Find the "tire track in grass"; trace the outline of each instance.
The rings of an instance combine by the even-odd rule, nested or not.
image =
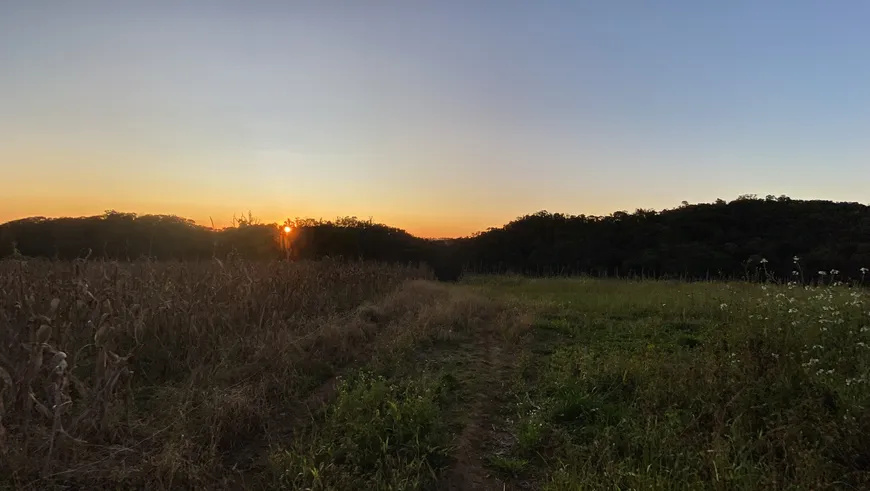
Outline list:
[[[432,299],[411,318],[396,319],[363,347],[357,346],[359,356],[347,368],[352,371],[363,365],[390,366],[388,378],[398,381],[412,378],[423,369],[435,373],[440,372],[448,378],[454,375],[459,388],[458,398],[445,409],[444,417],[455,430],[449,465],[438,472],[437,489],[456,490],[504,490],[506,485],[487,465],[492,450],[504,447],[502,433],[495,430],[496,425],[502,426],[501,409],[506,402],[507,388],[515,367],[514,349],[506,341],[504,325],[512,326],[516,316],[500,317],[501,307],[458,290],[438,290],[439,297]],[[300,402],[289,423],[281,436],[281,440],[290,441],[296,430],[314,423],[317,414],[335,398],[337,381],[334,377],[325,381]],[[456,322],[456,326],[451,328],[448,322]]]
[[[503,341],[495,334],[490,332],[479,337],[468,347],[467,364],[463,375],[473,396],[471,400],[459,408],[460,414],[465,415],[466,423],[457,438],[453,456],[454,464],[445,474],[441,489],[450,491],[473,490],[503,490],[507,485],[486,467],[488,453],[493,445],[498,443],[495,427],[506,386],[513,369],[513,358],[506,347],[502,346]]]

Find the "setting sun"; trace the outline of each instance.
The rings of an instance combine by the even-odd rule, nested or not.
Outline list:
[[[285,233],[290,233],[292,229],[290,226],[284,226],[283,230],[284,230]]]

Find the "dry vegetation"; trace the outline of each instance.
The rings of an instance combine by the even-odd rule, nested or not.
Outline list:
[[[431,283],[425,270],[376,264],[207,262],[148,263],[8,261],[0,263],[0,464],[0,486],[41,489],[62,485],[160,489],[273,487],[299,480],[274,464],[286,445],[301,448],[303,430],[316,422],[323,403],[336,397],[336,375],[356,373],[354,367],[367,366],[384,371],[438,340],[449,342],[467,327],[492,321],[498,310],[493,302]]]
[[[814,285],[602,281],[484,277],[449,286],[433,282],[427,270],[375,264],[256,262],[113,263],[111,262],[0,261],[0,489],[495,489],[866,489],[870,483],[870,381],[870,314],[867,293],[860,285],[845,286],[826,275]]]

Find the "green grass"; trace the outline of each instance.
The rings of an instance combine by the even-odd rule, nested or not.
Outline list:
[[[529,464],[529,461],[525,459],[499,455],[496,455],[489,458],[489,463],[492,467],[497,469],[502,472],[512,476],[518,476],[524,471]]]
[[[289,489],[418,489],[434,481],[437,470],[444,466],[449,455],[447,427],[442,415],[447,405],[449,386],[430,376],[402,381],[397,385],[380,376],[361,372],[339,384],[337,397],[327,410],[323,418],[306,434],[299,437],[294,445],[273,455],[272,462],[281,477],[281,483]]]
[[[866,292],[840,287],[771,286],[732,284],[558,280],[505,281],[497,279],[476,279],[477,284],[522,301],[538,314],[514,389],[518,414],[510,426],[516,440],[510,455],[531,460],[527,473],[543,489],[862,489],[870,485],[870,441],[860,437],[870,431],[868,375],[870,368],[870,321]]]

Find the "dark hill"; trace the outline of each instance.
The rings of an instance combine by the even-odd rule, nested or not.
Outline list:
[[[76,218],[29,218],[0,224],[0,256],[13,255],[67,259],[87,256],[123,260],[146,256],[158,259],[205,259],[235,255],[251,259],[289,257],[299,259],[339,258],[405,262],[428,262],[444,280],[457,279],[462,269],[486,273],[512,272],[531,275],[586,274],[617,276],[640,275],[654,277],[729,278],[772,274],[780,278],[792,276],[794,255],[800,257],[800,269],[807,280],[822,271],[839,270],[842,277],[859,278],[861,267],[870,267],[870,207],[857,203],[793,200],[786,197],[759,199],[746,195],[733,201],[689,205],[664,211],[638,210],[633,213],[620,212],[604,217],[539,212],[469,237],[451,240],[430,240],[414,237],[403,230],[350,217],[334,221],[298,220],[286,223],[294,230],[287,236],[277,224],[260,224],[250,217],[238,221],[234,227],[215,230],[175,216],[145,215],[111,212],[99,216]]]

